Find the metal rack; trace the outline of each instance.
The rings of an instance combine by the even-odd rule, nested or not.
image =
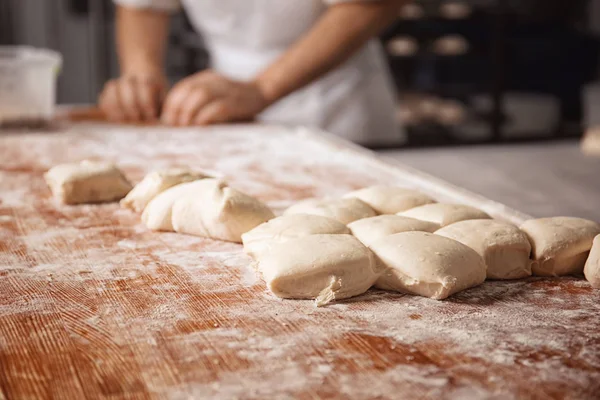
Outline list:
[[[571,95],[567,98],[551,84],[530,90],[520,81],[519,72],[524,63],[519,58],[528,46],[532,47],[534,42],[545,44],[555,41],[560,45],[570,40],[574,43],[593,42],[594,38],[576,28],[586,1],[573,1],[569,7],[554,1],[547,2],[546,6],[555,11],[544,13],[546,20],[528,19],[526,12],[538,9],[541,3],[534,4],[537,0],[514,2],[507,0],[484,1],[448,0],[423,0],[412,3],[409,7],[421,6],[421,13],[413,13],[413,18],[399,18],[395,24],[383,33],[382,40],[387,46],[393,38],[404,37],[413,38],[420,46],[414,54],[388,55],[401,100],[406,92],[412,91],[438,98],[458,100],[464,105],[467,113],[466,121],[450,125],[433,120],[423,121],[407,126],[409,137],[408,146],[447,145],[492,142],[542,140],[581,135],[578,111],[581,107]],[[556,96],[556,124],[506,135],[511,122],[510,109],[511,91],[527,92],[537,96]],[[434,54],[430,46],[437,38],[450,34],[458,34],[465,38],[470,46],[468,52],[451,56]],[[449,3],[459,3],[470,7],[470,12],[460,18],[447,18],[440,14],[440,6]],[[595,66],[582,66],[579,81],[571,80],[569,89],[571,93],[580,89],[586,81],[593,78]],[[483,112],[472,105],[472,98],[481,94],[489,100],[490,106]],[[558,20],[561,13],[565,14],[565,8],[579,10],[579,15],[569,16],[569,22]],[[597,50],[588,45],[589,56],[577,56],[591,60],[591,64],[597,65]],[[478,129],[484,134],[474,138],[464,133]],[[539,56],[549,58],[558,56],[547,51]]]

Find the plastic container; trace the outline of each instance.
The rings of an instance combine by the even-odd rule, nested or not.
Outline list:
[[[34,126],[43,125],[51,120],[54,112],[56,93],[56,80],[62,64],[62,57],[59,53],[49,50],[23,46],[0,46],[0,127],[13,126]]]

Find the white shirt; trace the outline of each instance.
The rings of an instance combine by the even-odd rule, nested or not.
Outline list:
[[[195,29],[202,34],[211,57],[211,67],[225,76],[239,80],[250,80],[261,72],[307,32],[331,4],[352,0],[114,0],[119,4],[134,7],[154,8],[171,11],[183,7]],[[356,142],[368,144],[380,144],[403,141],[404,136],[395,120],[395,101],[394,88],[379,43],[373,39],[350,59],[340,66],[311,84],[287,96],[271,106],[260,115],[259,119],[265,122],[311,126],[320,128]]]

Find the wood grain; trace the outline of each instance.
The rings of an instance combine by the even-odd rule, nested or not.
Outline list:
[[[76,124],[57,132],[0,135],[0,398],[121,399],[185,398],[256,399],[375,398],[379,399],[468,398],[595,399],[600,391],[600,291],[593,291],[587,282],[577,278],[538,279],[510,282],[489,282],[443,301],[372,290],[362,296],[318,309],[311,302],[275,299],[255,275],[239,245],[171,233],[150,233],[139,222],[139,216],[112,204],[92,206],[62,206],[55,203],[43,181],[43,172],[54,164],[88,158],[116,161],[135,182],[151,169],[174,165],[189,165],[216,171],[231,181],[232,185],[266,201],[278,211],[304,197],[334,195],[376,183],[402,184],[421,188],[445,201],[472,201],[514,222],[526,216],[401,166],[392,167],[349,145],[282,128],[249,126],[200,129],[126,128],[107,125]]]

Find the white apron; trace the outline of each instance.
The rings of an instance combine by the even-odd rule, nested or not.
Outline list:
[[[230,78],[238,80],[250,80],[267,67],[309,30],[330,4],[345,0],[114,0],[118,3],[130,6],[159,8],[168,10],[183,6],[192,24],[202,35],[210,54],[212,68]],[[266,122],[317,127],[358,143],[369,144],[397,143],[404,140],[404,134],[395,121],[395,99],[392,82],[379,43],[373,39],[348,61],[311,84],[285,97],[264,111],[258,118]]]

